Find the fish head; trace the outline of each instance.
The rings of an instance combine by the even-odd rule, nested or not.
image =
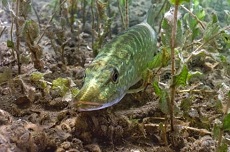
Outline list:
[[[120,75],[119,70],[115,67],[116,66],[103,64],[103,61],[97,61],[93,63],[86,69],[85,73],[85,77],[83,86],[80,91],[77,95],[74,102],[75,108],[76,106],[79,111],[90,111],[97,110],[112,106],[121,100],[125,94],[125,86],[121,85],[120,82]]]

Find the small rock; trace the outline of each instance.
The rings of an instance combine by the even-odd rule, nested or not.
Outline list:
[[[98,144],[88,144],[90,145],[86,145],[85,148],[91,152],[101,152],[101,149]]]

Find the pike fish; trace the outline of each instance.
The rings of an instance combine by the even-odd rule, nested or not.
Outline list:
[[[149,64],[157,53],[157,47],[156,45],[157,41],[156,34],[153,28],[154,21],[153,16],[153,7],[151,7],[148,12],[145,20],[141,23],[136,25],[129,28],[125,31],[103,46],[95,58],[90,65],[86,68],[85,73],[85,77],[83,87],[81,88],[74,101],[74,106],[76,106],[79,111],[89,111],[98,110],[109,107],[119,102],[125,95],[131,86],[132,86],[142,79],[143,73],[149,68]]]

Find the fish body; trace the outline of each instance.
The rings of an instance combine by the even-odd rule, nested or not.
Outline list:
[[[122,99],[129,89],[132,86],[140,80],[141,80],[143,72],[148,68],[149,64],[157,53],[156,44],[156,36],[155,32],[152,27],[147,20],[143,22],[130,28],[125,31],[103,46],[99,53],[92,62],[86,69],[85,74],[85,78],[83,86],[78,94],[74,103],[80,111],[90,111],[97,110],[112,106],[117,103]],[[150,22],[152,21],[150,18]]]

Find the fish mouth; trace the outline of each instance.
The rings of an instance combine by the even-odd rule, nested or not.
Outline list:
[[[79,112],[80,111],[88,111],[99,110],[103,108],[103,104],[94,102],[86,101],[75,101],[77,102],[76,106]]]
[[[86,101],[76,101],[76,106],[78,111],[94,111],[104,109],[110,107],[115,104],[119,102],[124,96],[126,94],[121,95],[120,97],[113,100],[109,102],[103,103],[96,102]]]

